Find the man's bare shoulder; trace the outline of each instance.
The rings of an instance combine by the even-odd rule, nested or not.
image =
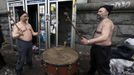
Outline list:
[[[20,23],[16,22],[18,23],[14,23],[14,25],[18,25]]]
[[[19,20],[16,24],[21,24]]]
[[[106,18],[102,20],[104,21],[102,22],[111,22],[112,20],[108,18]]]
[[[27,27],[30,29],[32,29],[32,25],[29,23],[27,23]]]
[[[22,25],[20,24],[22,23],[18,22],[14,25],[17,25],[19,27]]]
[[[19,22],[16,23],[11,27],[16,28],[17,25],[19,28]]]
[[[29,23],[27,23],[28,27],[32,27],[33,26]]]
[[[111,29],[113,30],[115,26],[114,25],[113,21],[110,19],[105,19],[103,22],[103,26],[105,26],[109,28],[113,28]]]
[[[108,18],[106,19],[104,19],[103,22],[105,24],[114,25],[112,20]]]

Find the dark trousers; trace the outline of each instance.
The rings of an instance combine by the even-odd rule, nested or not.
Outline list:
[[[109,46],[105,46],[93,45],[91,49],[91,67],[89,73],[89,75],[95,75],[96,71],[97,71],[99,75],[110,75],[110,65],[109,67],[111,55],[111,47]]]
[[[32,66],[32,42],[30,41],[17,40],[18,54],[17,58],[18,56],[16,67],[16,71],[21,72],[23,69],[23,67],[26,60],[26,63],[28,66]]]

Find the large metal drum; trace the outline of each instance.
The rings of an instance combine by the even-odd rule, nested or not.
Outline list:
[[[57,47],[51,48],[43,52],[43,58],[44,64],[43,64],[45,68],[45,73],[46,71],[47,75],[77,75],[78,71],[77,61],[78,59],[78,53],[74,50],[72,48],[61,46],[62,47]]]

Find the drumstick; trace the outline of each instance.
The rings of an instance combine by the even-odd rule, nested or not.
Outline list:
[[[76,33],[79,37],[79,38],[83,39],[81,38],[83,37],[87,38],[85,36],[81,35],[72,22],[67,12],[64,12],[64,14],[67,18],[69,22],[70,22],[72,27],[73,27],[76,32]]]
[[[16,24],[14,20],[11,16],[11,12],[8,12],[8,16],[9,16],[11,21],[13,21],[13,24],[18,28],[16,29],[21,30]]]

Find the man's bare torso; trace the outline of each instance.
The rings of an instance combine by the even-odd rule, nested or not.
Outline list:
[[[108,35],[107,39],[104,41],[103,41],[96,43],[96,45],[109,46],[112,44],[112,35],[114,30],[114,26],[112,21],[109,19],[105,19],[103,20],[99,23],[94,35],[94,37],[98,37],[102,35],[102,31],[106,31],[104,29],[104,25],[110,25],[111,26],[107,28],[110,29],[110,32],[107,33]],[[108,23],[109,24],[107,24],[107,23]]]
[[[31,41],[32,39],[32,33],[30,24],[26,23],[28,24],[23,24],[20,22],[19,22],[16,24],[22,32],[22,35],[18,38],[25,41]]]

